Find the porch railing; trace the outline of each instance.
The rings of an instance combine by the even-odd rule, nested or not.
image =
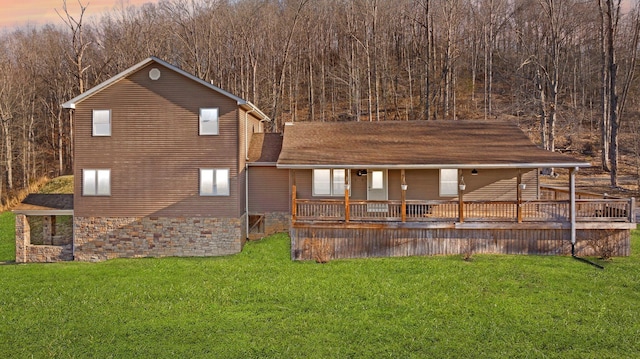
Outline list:
[[[534,200],[521,202],[513,201],[462,201],[462,211],[460,211],[460,201],[430,201],[408,200],[403,205],[402,201],[395,200],[381,201],[367,201],[361,200],[349,201],[347,207],[344,200],[338,200],[294,199],[294,221],[407,221],[411,222],[424,221],[459,221],[462,213],[462,221],[473,222],[499,221],[504,222],[545,222],[570,221],[570,202],[566,200]],[[576,221],[596,221],[634,222],[633,209],[634,203],[633,199],[576,199]]]

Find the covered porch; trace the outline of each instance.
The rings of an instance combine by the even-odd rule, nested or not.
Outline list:
[[[635,228],[635,199],[615,198],[575,191],[576,168],[570,168],[570,182],[565,189],[536,185],[524,196],[527,185],[522,178],[527,169],[518,170],[515,181],[510,181],[514,186],[515,198],[510,200],[466,199],[465,193],[469,187],[465,184],[463,170],[458,170],[458,198],[446,200],[427,200],[407,199],[407,191],[411,184],[406,182],[406,170],[401,170],[400,199],[380,200],[352,199],[352,184],[348,180],[343,184],[344,196],[339,199],[297,198],[298,190],[294,180],[291,190],[292,226],[291,225],[292,259],[314,259],[318,252],[331,253],[331,258],[453,254],[490,253],[552,255],[594,255],[629,256],[630,230]]]
[[[283,149],[276,166],[290,171],[292,259],[312,259],[319,251],[330,253],[332,258],[476,253],[596,255],[607,251],[607,255],[624,256],[629,254],[630,229],[635,227],[634,200],[581,195],[576,192],[576,175],[581,167],[590,167],[589,163],[561,154],[543,150],[534,145],[518,127],[512,124],[468,121],[438,122],[416,122],[398,123],[295,124],[285,126]],[[540,185],[540,170],[545,168],[566,169],[570,174],[563,194]]]

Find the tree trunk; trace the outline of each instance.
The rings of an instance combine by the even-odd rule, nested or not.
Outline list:
[[[280,105],[281,100],[284,94],[284,86],[286,70],[286,66],[288,59],[292,40],[302,9],[309,0],[299,0],[299,1],[285,44],[282,57],[282,61],[277,70],[278,74],[276,78],[276,82],[274,84],[274,94],[271,119],[272,119],[277,130],[281,130],[283,126],[281,119],[279,119]]]
[[[618,129],[619,125],[618,118],[618,98],[616,89],[617,67],[613,58],[611,61],[610,75],[611,85],[611,105],[610,110],[611,114],[610,117],[611,135],[609,152],[610,168],[610,178],[612,187],[618,187]]]
[[[539,67],[535,69],[535,85],[538,93],[539,103],[540,130],[541,144],[544,149],[549,149],[549,143],[547,135],[548,131],[547,126],[546,99],[545,87],[543,83]]]
[[[601,25],[600,29],[601,51],[601,60],[602,64],[601,71],[601,104],[602,118],[600,122],[601,136],[601,157],[602,169],[606,171],[610,171],[609,153],[610,141],[610,97],[609,92],[610,88],[609,71],[609,58],[608,54],[609,48],[607,44],[609,39],[608,35],[609,31],[607,12],[604,8],[604,4],[600,0],[599,3]]]
[[[2,127],[4,135],[5,149],[6,155],[5,159],[6,167],[6,180],[8,190],[12,190],[14,186],[13,185],[13,153],[12,138],[12,134],[10,126],[10,119],[3,119],[2,122]]]
[[[430,69],[432,60],[431,55],[432,42],[431,31],[431,23],[430,4],[430,0],[425,0],[423,8],[424,8],[424,28],[426,41],[425,58],[425,74],[424,78],[425,86],[424,96],[425,108],[424,112],[425,120],[431,120],[431,114],[430,99],[431,95],[430,80]]]

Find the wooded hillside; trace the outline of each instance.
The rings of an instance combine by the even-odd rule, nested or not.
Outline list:
[[[73,149],[70,116],[59,105],[152,54],[255,104],[274,119],[274,130],[280,129],[285,121],[356,121],[488,119],[507,118],[518,121],[542,147],[552,150],[572,151],[593,157],[592,161],[611,171],[611,185],[617,186],[620,138],[623,152],[637,158],[640,150],[639,107],[640,84],[635,77],[640,24],[638,8],[622,8],[620,0],[276,0],[166,0],[138,7],[123,6],[91,22],[83,15],[88,5],[81,3],[82,11],[72,13],[61,0],[58,24],[4,30],[0,37],[0,199],[4,203],[8,197],[41,176],[71,173]]]

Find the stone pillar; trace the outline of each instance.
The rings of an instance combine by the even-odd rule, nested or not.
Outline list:
[[[43,244],[48,245],[52,245],[53,243],[53,237],[55,234],[56,217],[54,216],[43,216],[42,218],[43,234]]]
[[[30,228],[28,220],[26,215],[22,214],[17,214],[15,218],[16,246],[16,263],[27,263],[27,255],[26,257],[27,248],[30,244]]]

